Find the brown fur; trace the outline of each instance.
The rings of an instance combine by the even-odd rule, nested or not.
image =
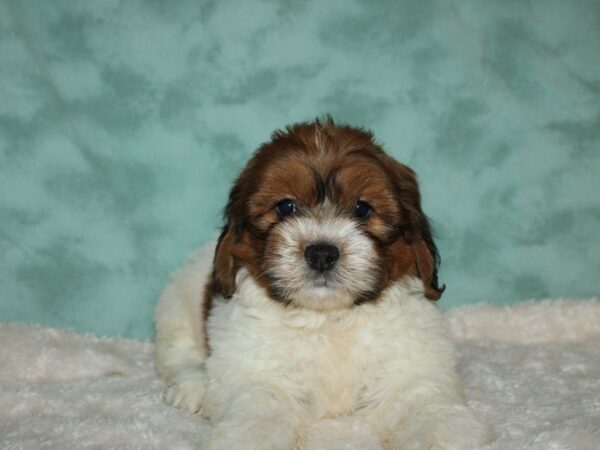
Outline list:
[[[302,214],[327,198],[336,205],[340,214],[352,214],[356,201],[365,199],[374,210],[361,224],[365,232],[374,241],[382,262],[381,279],[377,289],[364,298],[357,299],[356,304],[375,299],[386,286],[408,274],[421,278],[424,284],[426,298],[438,300],[445,287],[438,287],[437,274],[439,259],[428,221],[421,208],[421,199],[415,174],[411,169],[388,156],[374,140],[372,135],[364,130],[336,124],[329,117],[325,124],[318,122],[297,124],[275,132],[270,142],[264,144],[257,150],[235,182],[224,213],[226,224],[219,239],[215,255],[213,275],[207,286],[205,311],[208,313],[212,296],[217,293],[229,299],[235,291],[235,276],[239,267],[246,267],[259,284],[273,297],[277,297],[263,271],[266,244],[271,228],[281,220],[275,209],[279,201],[286,198],[296,199],[298,207],[297,214]]]

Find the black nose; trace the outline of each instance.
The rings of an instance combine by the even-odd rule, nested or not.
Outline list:
[[[338,248],[332,245],[322,244],[313,244],[306,247],[304,254],[306,261],[311,268],[320,272],[324,272],[332,269],[335,265],[339,257],[339,252]]]

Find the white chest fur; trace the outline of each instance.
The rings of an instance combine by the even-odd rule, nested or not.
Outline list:
[[[242,273],[238,279],[238,295],[229,301],[216,301],[208,325],[208,336],[211,353],[207,361],[208,385],[204,400],[204,412],[211,417],[221,417],[226,413],[228,401],[222,396],[225,391],[228,397],[242,395],[249,389],[276,389],[285,395],[287,402],[314,417],[332,417],[379,408],[389,393],[419,379],[436,378],[454,371],[454,349],[447,339],[441,315],[419,292],[419,281],[407,280],[390,288],[377,303],[361,305],[348,310],[322,313],[286,307],[271,301],[249,276]]]
[[[352,423],[368,427],[384,448],[467,448],[481,446],[490,439],[490,433],[466,404],[455,369],[456,361],[454,348],[447,335],[441,314],[422,294],[420,280],[406,279],[389,288],[376,303],[363,305],[343,311],[321,313],[298,308],[287,308],[266,297],[265,293],[242,269],[238,274],[236,295],[229,301],[216,299],[207,326],[207,337],[212,353],[206,355],[202,320],[201,284],[211,270],[210,259],[199,252],[165,290],[156,311],[156,366],[168,384],[166,400],[191,412],[202,410],[213,422],[213,427],[202,447],[207,450],[276,450],[297,448],[303,441],[303,431],[324,417],[343,416]],[[344,434],[343,441],[353,444],[353,438]]]

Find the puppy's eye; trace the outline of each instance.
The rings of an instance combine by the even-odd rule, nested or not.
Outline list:
[[[296,204],[293,200],[289,199],[284,199],[276,205],[276,209],[279,215],[283,217],[292,214],[296,211]]]
[[[367,203],[363,201],[358,201],[355,205],[354,211],[355,215],[359,218],[366,218],[369,214],[371,210],[371,208],[368,203]]]

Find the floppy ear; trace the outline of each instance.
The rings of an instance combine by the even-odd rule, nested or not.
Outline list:
[[[428,220],[422,211],[418,211],[419,216],[414,223],[407,241],[413,255],[413,266],[410,271],[414,275],[420,278],[423,282],[426,298],[433,300],[438,300],[445,289],[445,285],[438,286],[438,269],[440,262],[440,258],[433,238]]]
[[[226,298],[230,298],[235,291],[235,279],[238,268],[233,255],[233,248],[236,242],[236,231],[232,223],[228,223],[223,229],[217,243],[213,262],[212,285],[215,291]]]
[[[401,235],[404,241],[404,245],[394,247],[399,251],[403,253],[401,258],[404,272],[420,278],[424,284],[426,298],[433,300],[438,300],[445,289],[445,285],[439,287],[438,282],[438,270],[440,259],[432,234],[428,219],[421,209],[421,199],[416,176],[413,170],[390,157],[385,154],[385,166],[394,182],[398,199],[406,215],[405,219],[401,225]]]
[[[226,223],[218,239],[213,262],[213,270],[211,282],[212,287],[215,293],[221,294],[225,298],[230,298],[235,291],[236,287],[235,279],[239,266],[235,254],[237,247],[241,240],[244,229],[243,221],[245,200],[241,194],[245,190],[244,181],[245,179],[242,173],[236,181],[229,195],[228,202],[224,210],[224,216]]]

